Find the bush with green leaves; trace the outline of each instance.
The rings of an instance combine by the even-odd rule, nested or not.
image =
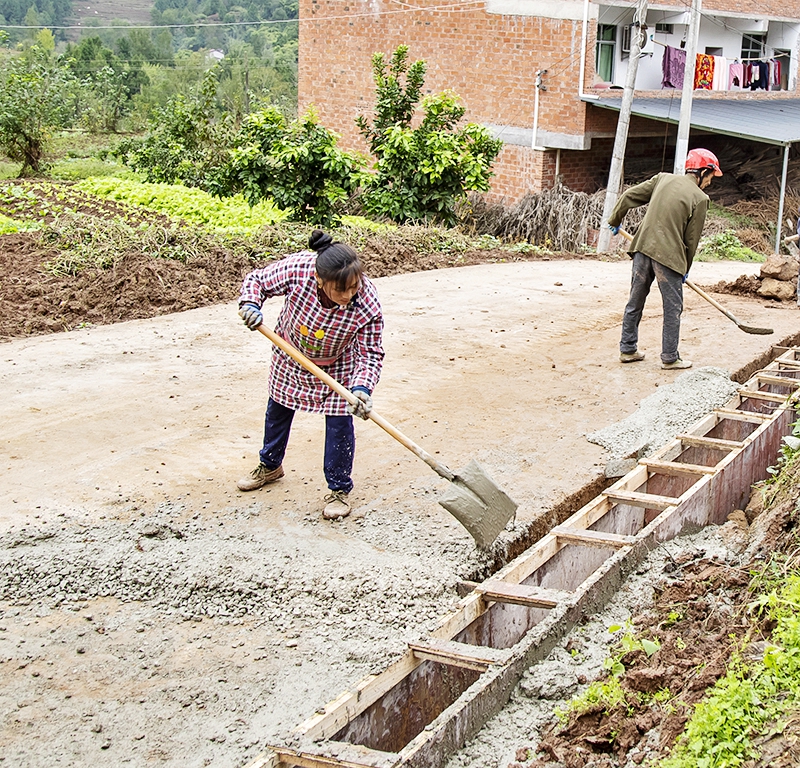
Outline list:
[[[268,107],[246,116],[231,152],[229,162],[213,191],[224,196],[241,192],[251,205],[270,197],[279,207],[290,211],[290,219],[324,225],[337,220],[341,205],[358,185],[365,159],[337,147],[338,136],[320,124],[315,111],[311,109],[303,116],[290,122],[275,107]]]
[[[491,167],[502,147],[502,142],[492,138],[486,128],[473,123],[457,127],[466,112],[457,95],[451,91],[428,95],[421,99],[423,118],[416,128],[411,124],[421,97],[426,69],[424,61],[408,62],[408,46],[401,45],[394,51],[388,68],[383,53],[376,53],[372,59],[373,78],[376,86],[375,113],[370,123],[363,115],[355,121],[377,159],[371,175],[366,178],[363,200],[367,212],[399,222],[414,221],[438,221],[450,225],[457,223],[456,206],[471,191],[487,192],[492,174]]]
[[[227,160],[227,150],[231,144],[234,127],[230,115],[218,113],[216,106],[217,68],[211,68],[206,74],[198,91],[187,96],[177,95],[151,122],[149,133],[143,139],[133,139],[121,142],[115,153],[127,165],[143,174],[147,182],[181,183],[206,189],[214,186]]]
[[[728,229],[724,231],[701,239],[696,256],[696,261],[708,261],[729,260],[749,262],[766,262],[766,257],[743,245],[733,230]]]
[[[74,80],[58,63],[50,46],[46,44],[46,35],[40,34],[38,41],[19,54],[12,56],[3,61],[0,70],[0,148],[12,161],[21,163],[20,176],[39,174],[43,169],[45,150],[54,130],[69,125],[69,100],[65,95],[71,90]]]

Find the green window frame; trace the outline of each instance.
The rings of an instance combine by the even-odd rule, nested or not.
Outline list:
[[[613,82],[616,47],[617,29],[616,25],[604,24],[597,24],[597,35],[595,69],[598,75],[603,82]]]

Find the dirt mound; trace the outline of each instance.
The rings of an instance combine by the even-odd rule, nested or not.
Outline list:
[[[232,300],[238,296],[242,279],[247,272],[268,263],[269,259],[237,244],[228,248],[222,240],[195,250],[185,261],[155,257],[140,250],[127,250],[120,254],[109,268],[86,268],[75,275],[55,276],[47,272],[44,265],[58,255],[58,251],[39,232],[0,236],[0,274],[4,275],[0,288],[0,339],[70,330],[84,324],[104,324],[146,318]],[[376,277],[474,264],[565,258],[585,258],[577,254],[514,253],[504,249],[453,251],[423,251],[407,243],[382,240],[376,237],[368,239],[360,250],[367,274]]]
[[[737,606],[746,600],[748,579],[746,570],[736,569],[704,557],[696,557],[696,553],[677,559],[667,582],[660,585],[655,614],[635,617],[632,631],[645,633],[660,644],[659,652],[650,656],[638,649],[622,655],[619,660],[626,669],[620,683],[625,699],[610,708],[604,701],[570,715],[566,724],[554,727],[542,740],[537,751],[545,755],[528,763],[528,768],[543,768],[554,760],[570,768],[582,768],[590,762],[598,768],[608,768],[624,764],[627,754],[646,740],[649,733],[657,727],[661,748],[670,746],[682,731],[693,704],[704,696],[707,688],[725,673],[734,638],[743,637],[748,622],[736,611],[714,610],[713,606]],[[667,689],[673,706],[666,708],[652,706],[654,695]]]
[[[124,252],[109,269],[86,269],[73,276],[56,277],[47,273],[42,266],[56,253],[40,247],[38,236],[34,233],[3,236],[0,251],[0,271],[4,277],[0,290],[0,339],[68,330],[85,323],[102,324],[149,317],[198,307],[232,299],[237,293],[242,277],[253,265],[248,259],[221,249],[209,251],[186,262],[153,258],[140,252]]]
[[[711,286],[706,287],[706,291],[717,293],[762,298],[758,293],[761,283],[760,277],[753,275],[742,275],[732,282],[721,281]]]

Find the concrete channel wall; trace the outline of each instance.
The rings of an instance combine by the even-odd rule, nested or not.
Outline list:
[[[767,468],[775,462],[783,437],[791,432],[800,377],[800,349],[792,347],[744,383],[735,396],[614,483],[487,580],[472,587],[454,612],[444,617],[427,638],[410,645],[404,656],[379,675],[367,677],[297,728],[291,744],[272,746],[247,768],[387,768],[398,766],[433,768],[440,766],[504,706],[519,678],[530,665],[545,658],[566,633],[609,600],[624,579],[656,546],[681,534],[724,522],[731,510],[746,506],[752,484],[768,476]]]

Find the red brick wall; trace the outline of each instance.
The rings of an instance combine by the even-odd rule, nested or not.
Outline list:
[[[542,130],[582,135],[586,110],[577,97],[581,22],[488,14],[479,6],[460,12],[426,10],[438,0],[412,0],[401,5],[384,0],[358,0],[344,3],[331,0],[300,0],[299,74],[299,109],[315,104],[323,123],[342,135],[344,146],[366,150],[353,121],[358,114],[372,115],[375,88],[372,79],[370,57],[375,52],[383,52],[387,58],[400,43],[410,46],[410,60],[423,59],[427,62],[426,90],[433,93],[452,88],[463,100],[467,120],[492,124],[532,127],[536,69],[547,69],[546,92],[541,93],[539,124]],[[419,10],[397,13],[411,4]],[[593,40],[587,49],[594,51]]]
[[[426,92],[452,89],[463,99],[467,120],[496,125],[532,128],[536,69],[548,69],[544,82],[548,90],[540,92],[539,129],[582,138],[585,133],[593,137],[590,151],[561,150],[560,174],[567,187],[592,192],[605,183],[618,113],[588,106],[578,99],[578,86],[582,21],[487,14],[482,3],[459,11],[433,9],[441,0],[407,0],[401,4],[387,0],[300,0],[299,73],[299,110],[314,104],[323,123],[341,135],[344,148],[368,151],[353,121],[360,113],[372,117],[375,93],[370,60],[374,52],[384,52],[386,60],[400,43],[410,46],[410,60],[423,59],[427,62]],[[506,145],[496,163],[491,196],[511,200],[552,185],[555,177],[556,151],[533,151],[529,147]],[[754,19],[767,15],[800,17],[800,0],[745,0],[705,0],[704,11],[727,8],[741,12],[752,8]],[[653,149],[649,137],[657,137],[661,123],[632,118],[628,153]],[[594,73],[595,23],[589,25],[584,83],[591,83]],[[766,98],[796,97],[796,92],[771,92]],[[700,95],[713,98],[730,98],[726,93]],[[610,96],[608,89],[597,94]]]

